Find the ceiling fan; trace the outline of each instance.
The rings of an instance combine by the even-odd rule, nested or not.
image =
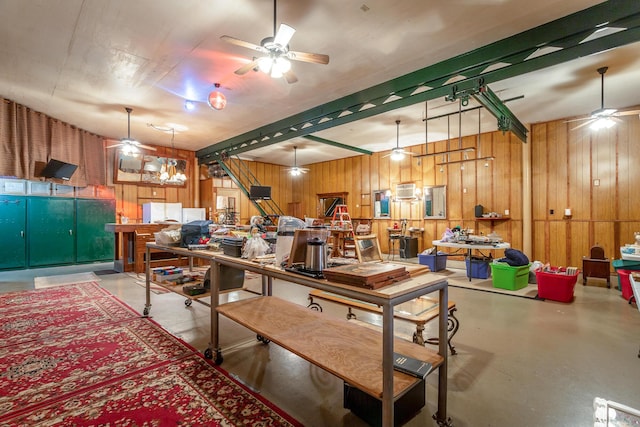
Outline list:
[[[400,120],[396,120],[395,122],[397,126],[397,136],[396,147],[391,150],[390,154],[386,155],[382,157],[388,157],[390,156],[392,160],[398,161],[403,159],[405,155],[412,156],[416,153],[412,152],[399,147],[399,126],[401,122]]]
[[[309,171],[309,168],[298,167],[297,164],[297,147],[295,146],[293,147],[294,151],[294,166],[286,169],[285,170],[289,172],[290,175],[294,176],[298,176]]]
[[[262,53],[264,56],[255,58],[247,64],[235,71],[235,74],[242,75],[253,69],[262,71],[274,78],[279,78],[284,76],[288,83],[293,83],[297,82],[297,78],[291,69],[291,60],[320,64],[328,64],[330,56],[322,54],[301,52],[289,50],[289,42],[296,30],[287,24],[281,23],[276,34],[276,0],[274,0],[274,14],[273,37],[267,37],[263,39],[259,45],[248,42],[226,35],[221,36],[221,40]]]
[[[156,148],[146,145],[144,145],[137,141],[131,138],[130,133],[130,117],[132,110],[130,107],[125,107],[128,117],[128,129],[127,138],[123,138],[117,143],[106,147],[107,149],[117,147],[125,147],[122,149],[124,152],[133,153],[138,152],[141,148],[149,150],[156,151]]]
[[[611,128],[615,123],[615,121],[621,121],[616,117],[620,116],[631,115],[640,115],[640,110],[633,110],[619,111],[616,109],[604,107],[604,75],[607,71],[609,67],[602,67],[597,69],[597,71],[601,77],[601,103],[600,108],[592,112],[589,117],[571,120],[566,121],[569,122],[581,121],[585,120],[587,121],[573,128],[573,130],[589,125],[594,130],[598,130],[604,128]]]

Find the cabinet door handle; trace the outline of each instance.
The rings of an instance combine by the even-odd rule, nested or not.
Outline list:
[[[24,230],[21,230],[20,233],[20,234],[23,239],[25,235]]]
[[[73,235],[73,232],[70,228],[69,233],[69,235]]]

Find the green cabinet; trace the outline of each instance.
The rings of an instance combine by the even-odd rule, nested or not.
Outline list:
[[[0,236],[2,236],[2,245],[0,245],[0,269],[17,269],[26,267],[26,198],[21,196],[8,196],[0,195]]]
[[[28,248],[29,267],[35,267],[68,264],[73,264],[76,258],[75,241],[75,199],[48,197],[29,197],[27,206]]]
[[[103,261],[110,261],[114,259],[114,233],[105,231],[105,223],[115,223],[115,200],[76,199],[76,262],[81,263]]]

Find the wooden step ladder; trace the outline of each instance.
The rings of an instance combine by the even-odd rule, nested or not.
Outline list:
[[[352,223],[351,218],[348,212],[347,205],[336,205],[333,216],[331,222],[331,229],[353,230]]]

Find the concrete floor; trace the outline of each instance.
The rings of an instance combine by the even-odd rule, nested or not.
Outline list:
[[[590,279],[588,286],[582,287],[580,279],[575,289],[575,301],[569,304],[521,298],[450,287],[449,296],[458,306],[457,316],[461,326],[454,340],[458,354],[449,358],[448,414],[456,427],[501,426],[593,426],[593,398],[600,397],[640,409],[640,361],[638,354],[640,343],[640,313],[636,307],[624,301],[619,290],[606,288],[604,280]],[[261,394],[307,426],[364,426],[364,422],[343,408],[342,381],[274,344],[265,345],[257,342],[253,333],[221,316],[221,343],[224,350],[224,368],[255,391]],[[187,308],[184,297],[170,293],[153,295],[151,314],[156,321],[197,348],[204,350],[209,342],[209,308],[195,302]],[[33,288],[33,277],[110,269],[113,263],[0,272],[0,293]],[[99,275],[101,285],[140,312],[144,306],[144,288],[127,274]],[[406,425],[413,427],[436,426],[431,417],[437,407],[437,375],[431,375],[427,382],[427,406]],[[308,289],[276,280],[273,294],[306,306]],[[324,310],[328,315],[344,317],[347,309],[324,302]],[[232,299],[252,295],[246,292],[235,292],[220,297]],[[396,322],[397,332],[412,333],[411,326]],[[435,335],[436,321],[427,327],[427,336]],[[374,315],[358,314],[361,320],[377,321]],[[249,279],[247,287],[258,289],[258,279]],[[612,284],[617,286],[617,277],[612,277]]]

